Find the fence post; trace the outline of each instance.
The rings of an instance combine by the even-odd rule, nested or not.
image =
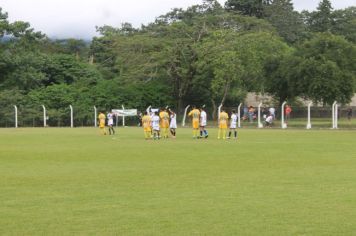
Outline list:
[[[94,108],[94,127],[97,127],[97,109],[95,105]]]
[[[18,128],[18,109],[16,105],[14,105],[15,113],[15,128]]]
[[[287,105],[287,102],[283,102],[281,109],[281,127],[282,129],[286,129],[287,128],[287,124],[285,122],[285,115],[284,117],[285,113],[284,112],[285,108],[284,110],[286,103]]]
[[[263,128],[263,124],[261,122],[261,111],[262,101],[258,106],[258,128]]]
[[[338,104],[336,101],[335,108],[335,129],[338,129]]]
[[[70,111],[71,118],[71,128],[75,127],[74,126],[73,121],[73,109],[72,105],[69,106],[70,108],[71,113]]]
[[[152,106],[151,105],[147,107],[146,111],[148,114],[149,116],[149,112]]]
[[[223,105],[224,104],[219,104],[221,105],[218,107],[218,121],[220,118],[221,109]]]
[[[124,110],[125,110],[124,105],[122,105],[123,113],[122,122],[122,126],[125,127],[125,116],[124,113],[125,115]]]
[[[335,129],[335,123],[336,125],[335,118],[335,107],[337,103],[336,100],[332,105],[332,129]]]
[[[43,126],[45,127],[47,126],[46,122],[48,120],[46,119],[47,117],[46,113],[46,109],[44,105],[42,105],[43,111]]]
[[[312,125],[311,124],[311,108],[312,102],[309,102],[308,105],[308,120],[307,124],[306,129],[311,129]]]
[[[189,109],[190,105],[186,106],[184,113],[183,119],[182,122],[182,127],[186,126],[185,125],[185,123],[187,111]]]
[[[241,128],[241,110],[240,112],[242,104],[241,102],[238,107],[238,128]]]

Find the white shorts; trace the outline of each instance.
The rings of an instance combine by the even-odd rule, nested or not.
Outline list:
[[[109,120],[108,123],[109,126],[113,126],[114,123],[113,120]]]
[[[160,127],[158,126],[153,126],[153,130],[156,131],[160,131]]]
[[[206,121],[202,121],[200,124],[201,127],[205,127],[207,124],[207,122]]]
[[[170,128],[172,129],[176,129],[177,128],[177,124],[175,120],[174,122],[173,119],[170,124]]]
[[[230,125],[230,129],[236,129],[237,128],[237,124],[235,123],[231,123]]]

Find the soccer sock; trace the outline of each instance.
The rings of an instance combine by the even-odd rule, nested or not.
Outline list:
[[[230,130],[228,136],[231,137],[231,132]]]
[[[222,138],[225,139],[226,137],[226,129],[223,129],[223,131]]]
[[[203,131],[200,131],[200,136],[204,135],[203,134]]]
[[[205,136],[209,135],[208,134],[207,130],[204,130],[204,131]]]
[[[106,135],[106,129],[104,127],[102,130],[102,134],[105,135]]]
[[[236,139],[237,137],[237,131],[234,131],[234,135]]]

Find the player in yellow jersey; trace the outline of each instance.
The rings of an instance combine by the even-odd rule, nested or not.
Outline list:
[[[192,118],[193,135],[193,138],[198,138],[199,128],[200,116],[200,112],[195,106],[191,107],[194,108],[189,112],[188,116]]]
[[[148,112],[145,112],[145,114],[142,118],[142,125],[144,129],[144,135],[146,140],[151,139],[151,118]]]
[[[169,115],[167,111],[165,110],[167,109],[162,108],[159,114],[160,119],[160,123],[161,133],[163,138],[168,138],[169,119]]]
[[[98,117],[99,121],[99,126],[101,134],[106,135],[105,123],[106,117],[104,113],[102,112],[100,112]]]
[[[226,113],[224,109],[222,109],[219,115],[219,125],[218,138],[219,140],[222,133],[222,138],[225,139],[226,139],[227,125],[229,117],[227,113]]]

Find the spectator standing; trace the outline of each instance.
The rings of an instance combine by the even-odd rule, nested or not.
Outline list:
[[[291,106],[287,105],[286,104],[285,111],[285,117],[287,122],[290,118],[290,115],[292,111]]]
[[[276,110],[273,106],[269,108],[269,114],[272,115],[273,119],[275,119],[275,117],[276,113],[275,115]]]
[[[347,117],[349,121],[351,121],[352,115],[352,108],[350,108],[352,107],[348,108],[347,113]]]
[[[250,106],[248,110],[249,122],[252,123],[253,121],[255,110],[253,106]]]

